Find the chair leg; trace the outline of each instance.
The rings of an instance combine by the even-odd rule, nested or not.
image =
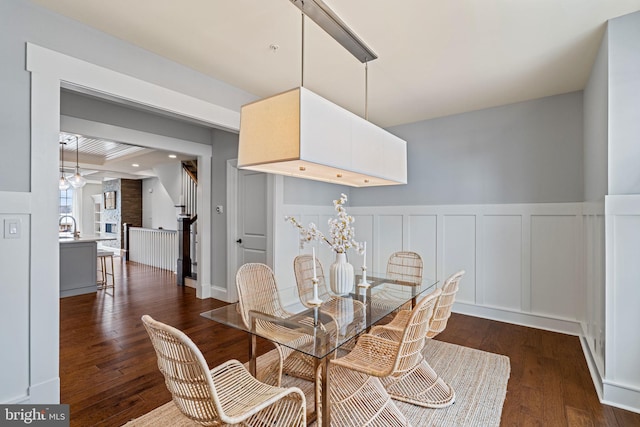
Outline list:
[[[390,377],[382,378],[381,381],[392,399],[409,403],[428,408],[443,408],[452,405],[455,401],[455,392],[433,369],[424,359],[423,361],[411,370],[398,377]]]
[[[346,426],[397,427],[411,425],[405,416],[391,399],[378,378],[329,363],[329,390],[331,409],[331,426]],[[321,391],[316,382],[316,396],[321,396]],[[318,372],[319,376],[324,373]]]
[[[102,256],[98,256],[97,261],[99,264],[100,279],[98,280],[97,281],[97,288],[98,290],[103,289],[106,287],[106,276],[105,271],[106,267],[104,257]]]
[[[109,255],[109,256],[111,267],[110,274],[108,271],[107,273],[106,264],[106,259],[105,262],[105,284],[107,284],[107,281],[108,277],[106,276],[111,276],[111,285],[106,287],[110,287],[115,288],[115,284],[114,267],[113,255]]]

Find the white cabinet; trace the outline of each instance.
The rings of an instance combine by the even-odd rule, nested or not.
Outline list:
[[[101,193],[96,195],[92,195],[93,200],[94,204],[94,215],[93,213],[94,219],[93,234],[98,235],[103,231],[102,222],[102,197]]]

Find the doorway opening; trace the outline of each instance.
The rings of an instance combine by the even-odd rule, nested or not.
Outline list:
[[[237,131],[239,123],[239,114],[215,104],[161,87],[136,78],[71,57],[27,42],[27,70],[31,72],[31,139],[32,143],[31,170],[39,172],[31,174],[30,212],[31,216],[30,252],[29,347],[29,399],[30,403],[59,402],[60,381],[59,376],[59,248],[56,219],[58,201],[51,184],[57,181],[59,170],[59,146],[50,142],[56,140],[60,130],[60,91],[63,86],[82,87],[96,94],[107,94],[117,99],[130,100],[160,110],[199,120],[213,127]],[[205,178],[199,188],[199,206],[198,217],[202,222],[199,270],[198,298],[209,298],[211,291],[211,161],[211,146],[184,141],[180,143],[181,151],[197,156],[200,172]],[[117,133],[113,140],[135,140],[136,144],[170,150],[175,148],[175,138],[156,138],[152,141],[141,132],[105,124],[104,131]],[[76,127],[75,132],[91,134]]]

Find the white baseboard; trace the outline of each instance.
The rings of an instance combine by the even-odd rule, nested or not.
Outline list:
[[[640,413],[640,389],[635,387],[614,382],[615,381],[609,381],[605,379],[603,382],[603,398],[601,399],[601,403],[619,408],[637,413]]]
[[[28,403],[33,404],[60,404],[60,378],[56,377],[44,382],[32,385],[29,388],[29,394]]]
[[[580,338],[581,345],[590,373],[593,382],[599,399],[602,404],[603,401],[603,387],[602,378],[599,372],[590,348],[583,334]]]
[[[550,331],[564,333],[569,335],[580,336],[581,330],[579,322],[570,320],[551,318],[536,314],[512,311],[495,307],[484,306],[459,302],[456,302],[452,310],[457,313],[488,319]]]
[[[229,301],[229,294],[226,288],[221,286],[211,285],[208,287],[209,291],[209,296],[206,298],[212,298],[226,302],[235,302],[233,301]]]
[[[26,404],[30,403],[30,397],[27,395],[20,395],[22,396],[15,397],[8,400],[4,402],[0,402],[0,403],[5,404]]]

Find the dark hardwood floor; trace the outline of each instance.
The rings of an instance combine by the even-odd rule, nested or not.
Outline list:
[[[243,333],[202,318],[198,313],[224,305],[219,300],[197,300],[194,289],[175,286],[175,274],[131,263],[122,263],[116,258],[116,288],[88,295],[60,299],[60,356],[61,402],[70,404],[72,426],[119,426],[169,401],[170,397],[156,363],[155,354],[139,318],[145,314],[183,330],[200,348],[211,367],[233,357],[245,363],[248,359],[246,337]],[[509,356],[511,361],[511,373],[501,421],[501,426],[640,426],[640,415],[600,404],[577,337],[466,316],[453,314],[446,330],[437,339]],[[271,348],[267,342],[260,342],[260,353],[267,351]]]

